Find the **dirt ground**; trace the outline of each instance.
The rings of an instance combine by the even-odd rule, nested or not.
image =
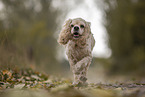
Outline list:
[[[34,71],[30,69],[25,69],[27,70],[16,70],[14,71],[10,70],[6,70],[0,71],[0,97],[145,97],[145,80],[130,80],[123,82],[101,83],[90,83],[86,86],[74,86],[72,85],[72,81],[71,79],[61,78],[56,77],[44,74]]]

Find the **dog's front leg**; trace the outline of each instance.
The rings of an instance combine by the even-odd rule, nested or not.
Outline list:
[[[74,76],[74,83],[72,84],[80,84],[78,83],[82,84],[86,84],[86,79],[87,81],[86,74],[88,69],[91,63],[92,57],[93,56],[88,56],[84,58],[78,62],[73,66],[72,67],[73,72]]]

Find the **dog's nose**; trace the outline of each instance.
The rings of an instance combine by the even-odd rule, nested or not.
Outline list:
[[[75,31],[78,31],[79,29],[78,25],[77,27],[76,25],[74,28]]]

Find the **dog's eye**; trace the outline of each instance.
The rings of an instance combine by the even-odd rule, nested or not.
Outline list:
[[[72,25],[71,23],[71,27],[74,27],[73,23]]]
[[[81,28],[84,28],[84,25],[80,25]]]

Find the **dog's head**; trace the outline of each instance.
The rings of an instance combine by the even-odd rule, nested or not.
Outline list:
[[[67,20],[64,26],[66,28],[62,28],[64,29],[73,36],[71,37],[76,40],[76,39],[80,39],[82,36],[86,36],[90,34],[91,33],[90,28],[90,22],[88,22],[81,18],[74,18],[76,19],[71,19]]]
[[[79,19],[76,19],[72,20],[72,21],[70,25],[71,29],[71,34],[72,34],[74,39],[77,39],[81,37],[85,30],[86,24],[84,21],[84,20]]]
[[[81,36],[86,34],[87,33],[91,33],[89,32],[90,30],[90,23],[85,21],[84,19],[80,18],[75,18],[77,19],[72,19],[72,22],[70,24],[71,31],[70,31],[73,36],[74,39],[78,39],[82,37]]]

